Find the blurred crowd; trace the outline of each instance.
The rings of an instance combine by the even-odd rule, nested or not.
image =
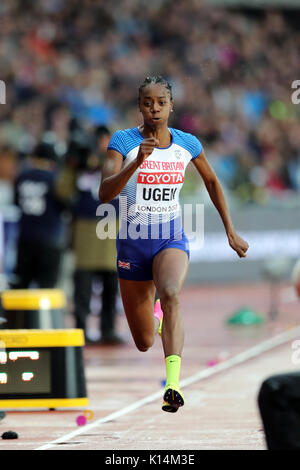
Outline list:
[[[31,152],[37,142],[47,134],[47,138],[53,140],[62,158],[66,150],[70,134],[70,123],[75,116],[87,133],[92,132],[95,126],[106,125],[112,129],[136,126],[141,121],[137,106],[137,88],[146,75],[161,74],[174,85],[175,113],[171,125],[197,135],[203,143],[208,157],[222,181],[242,201],[264,203],[267,198],[300,190],[300,159],[299,106],[291,103],[292,82],[300,77],[298,54],[300,43],[300,35],[296,13],[272,11],[233,11],[205,6],[201,0],[154,1],[132,0],[112,1],[74,0],[11,0],[1,3],[0,60],[1,79],[5,81],[7,89],[6,105],[0,107],[0,139],[18,153],[18,159]]]
[[[171,125],[197,135],[203,143],[208,157],[222,181],[241,201],[263,203],[267,198],[300,190],[300,159],[299,106],[291,102],[291,83],[300,77],[298,54],[300,43],[300,35],[296,12],[260,11],[233,11],[205,6],[201,0],[154,1],[132,0],[112,1],[74,0],[12,0],[1,3],[0,60],[1,79],[5,81],[7,89],[6,105],[0,107],[0,139],[18,153],[18,159],[30,152],[38,141],[47,133],[47,138],[54,140],[59,153],[63,156],[68,143],[71,119],[76,117],[87,133],[98,125],[108,125],[111,129],[133,127],[141,120],[137,107],[137,88],[146,75],[160,74],[169,79],[174,88],[175,112]]]
[[[172,83],[175,104],[170,126],[195,134],[203,144],[207,157],[228,193],[240,204],[266,204],[276,198],[284,201],[300,192],[300,107],[292,102],[292,83],[300,77],[300,64],[298,55],[300,48],[299,11],[257,10],[227,10],[208,6],[201,0],[80,0],[5,0],[0,2],[0,79],[6,84],[6,104],[0,104],[0,215],[6,222],[4,234],[0,231],[0,261],[4,238],[6,263],[11,267],[9,244],[15,242],[18,248],[15,271],[15,286],[28,286],[34,277],[41,282],[46,271],[52,280],[44,279],[45,285],[52,286],[57,278],[61,253],[69,243],[66,218],[71,218],[74,231],[71,236],[76,259],[74,277],[77,325],[86,328],[86,316],[92,293],[92,279],[107,279],[103,301],[106,318],[101,326],[103,336],[118,341],[114,325],[117,283],[114,261],[114,245],[96,247],[96,209],[99,204],[97,192],[105,151],[110,134],[115,130],[140,125],[141,119],[137,104],[138,87],[147,75],[161,75]],[[203,184],[191,167],[186,176],[182,196],[192,198],[203,193]],[[7,209],[17,204],[21,213],[18,240],[14,240],[17,215]],[[44,243],[39,252],[51,252],[52,256],[38,256],[38,242]],[[46,185],[49,189],[47,199],[43,200]]]

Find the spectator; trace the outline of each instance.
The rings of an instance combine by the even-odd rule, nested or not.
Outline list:
[[[74,127],[73,134],[65,164],[62,168],[57,184],[57,190],[59,195],[71,204],[73,217],[72,246],[75,256],[74,289],[74,314],[76,327],[84,330],[87,342],[93,342],[89,336],[87,320],[91,310],[91,302],[94,282],[99,280],[102,284],[102,306],[100,314],[100,344],[122,344],[123,340],[116,332],[116,317],[117,313],[116,306],[118,291],[118,281],[116,269],[116,254],[115,239],[106,238],[102,240],[97,237],[96,229],[99,218],[96,213],[99,205],[98,192],[101,175],[101,168],[109,139],[109,132],[106,127],[102,126],[96,130],[96,148],[93,152],[93,144],[81,129]]]
[[[13,288],[25,289],[31,287],[33,282],[38,288],[54,288],[58,280],[62,251],[64,244],[64,223],[62,218],[63,206],[55,193],[56,161],[57,156],[52,145],[42,141],[36,148],[33,154],[23,166],[16,180],[15,187],[16,203],[20,209],[19,235],[17,249],[17,259],[12,284]]]

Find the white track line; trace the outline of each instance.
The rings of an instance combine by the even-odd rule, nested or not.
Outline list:
[[[179,382],[181,387],[186,387],[198,381],[202,380],[215,374],[228,369],[236,365],[244,362],[291,340],[300,334],[300,326],[288,330],[247,350],[236,355],[231,358],[212,367],[200,370],[199,372]],[[68,441],[79,435],[87,432],[96,427],[125,415],[137,409],[162,397],[162,392],[161,390],[148,396],[132,404],[95,421],[79,428],[74,431],[33,450],[47,450],[60,443]]]

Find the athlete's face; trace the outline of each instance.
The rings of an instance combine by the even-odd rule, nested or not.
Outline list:
[[[139,103],[139,108],[143,116],[144,122],[146,124],[150,127],[154,129],[159,127],[163,127],[168,122],[169,115],[173,107],[173,102],[170,97],[170,94],[166,87],[160,84],[150,84],[142,89],[140,96]]]

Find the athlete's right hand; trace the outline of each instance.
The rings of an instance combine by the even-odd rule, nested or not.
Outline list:
[[[155,147],[159,145],[159,141],[154,136],[144,139],[140,145],[137,157],[137,162],[139,167],[142,163],[143,163],[145,159],[149,157],[153,151]]]

